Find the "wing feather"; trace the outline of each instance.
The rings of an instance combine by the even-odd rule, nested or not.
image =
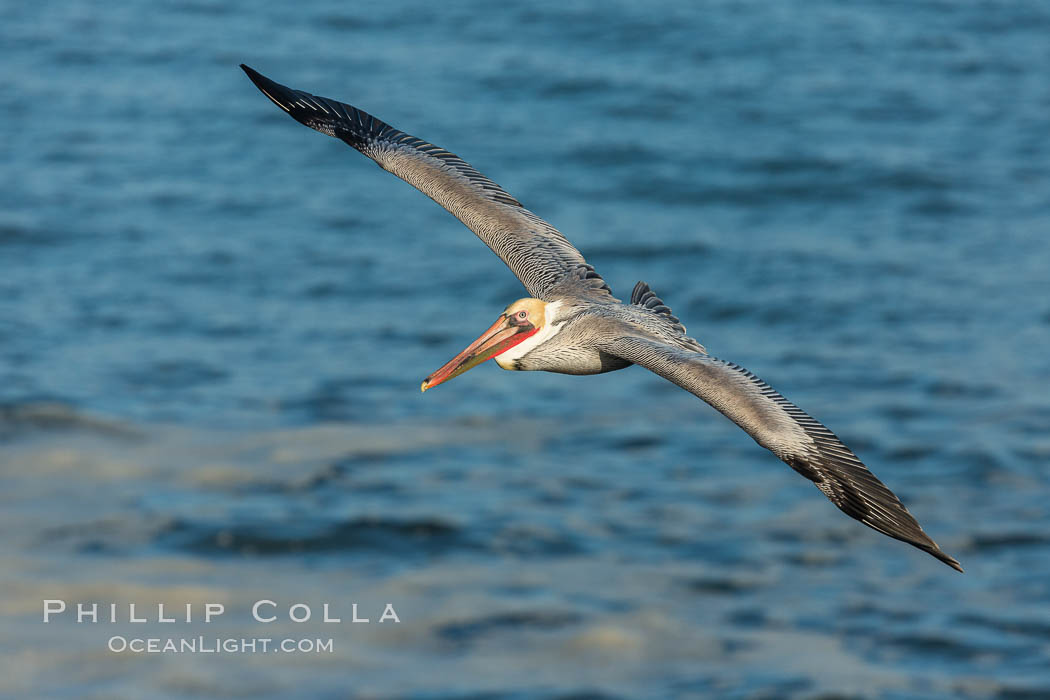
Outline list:
[[[603,349],[611,354],[644,367],[680,386],[716,408],[787,464],[812,482],[843,512],[881,533],[908,543],[930,554],[953,568],[963,571],[958,561],[941,550],[899,500],[831,431],[786,399],[769,385],[742,367],[713,357],[646,338],[622,337],[611,341]]]
[[[458,156],[444,149],[398,130],[369,114],[350,105],[283,86],[242,64],[243,69],[256,86],[271,100],[299,122],[321,132],[342,140],[373,160],[383,168],[409,183],[441,205],[473,231],[505,262],[534,297],[551,302],[569,290],[596,300],[612,300],[609,288],[578,251],[558,230],[525,208],[513,197]]]

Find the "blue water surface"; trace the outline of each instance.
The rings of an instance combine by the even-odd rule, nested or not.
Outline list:
[[[1050,6],[1040,2],[763,2],[351,3],[322,0],[287,3],[166,1],[0,3],[4,86],[0,96],[0,450],[4,613],[0,689],[22,697],[800,697],[1050,697],[1050,397]],[[968,569],[964,576],[843,516],[810,485],[697,399],[638,367],[596,377],[501,372],[493,362],[421,396],[418,382],[464,347],[525,291],[506,267],[444,210],[341,143],[300,127],[262,96],[236,67],[243,61],[283,84],[348,102],[463,157],[568,236],[623,299],[638,279],[647,280],[711,353],[749,368],[836,432],[905,502],[930,534]],[[217,596],[241,613],[257,598],[396,601],[403,611],[399,627],[291,628],[299,635],[340,636],[329,656],[123,656],[105,651],[109,630],[40,625],[40,599],[201,602]],[[230,634],[261,634],[247,623]]]

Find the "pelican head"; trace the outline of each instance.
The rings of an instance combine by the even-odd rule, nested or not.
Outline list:
[[[422,392],[455,377],[491,358],[497,357],[534,336],[549,323],[547,317],[548,303],[535,298],[524,298],[510,304],[491,327],[459,354],[424,380],[421,386]],[[501,367],[510,368],[502,363]]]

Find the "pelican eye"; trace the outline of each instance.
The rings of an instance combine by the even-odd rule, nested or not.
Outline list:
[[[522,310],[517,313],[518,318],[523,320],[527,318],[527,312],[524,310]]]

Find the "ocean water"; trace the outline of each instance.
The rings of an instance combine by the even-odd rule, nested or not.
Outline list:
[[[455,3],[185,2],[0,3],[0,115],[0,696],[82,698],[570,698],[1050,698],[1050,144],[1050,7],[1040,2],[878,2]],[[819,492],[702,402],[638,367],[592,378],[502,371],[491,363],[421,396],[418,382],[465,346],[524,290],[502,263],[444,210],[340,143],[299,126],[266,100],[236,66],[243,61],[283,84],[349,102],[463,157],[569,236],[623,299],[637,280],[647,280],[711,353],[746,366],[835,431],[904,501],[934,539],[967,567],[963,575],[840,514]],[[111,636],[333,639],[333,653],[136,654],[107,651]],[[42,624],[43,599],[194,608],[192,623],[75,623],[68,615]],[[277,622],[254,623],[249,610],[258,599],[276,602]],[[225,604],[227,613],[208,625],[199,616],[206,602]],[[284,613],[299,601],[315,616],[297,625]],[[377,623],[390,602],[401,623]],[[320,622],[324,602],[343,624]],[[370,624],[349,623],[354,602]]]

